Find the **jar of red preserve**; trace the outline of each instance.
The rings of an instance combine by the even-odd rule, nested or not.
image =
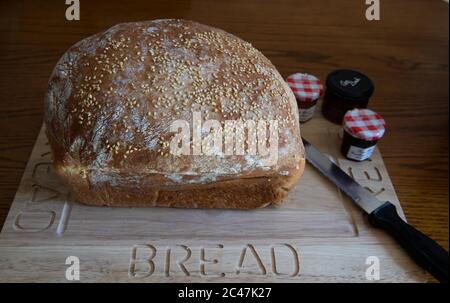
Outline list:
[[[382,138],[385,132],[386,124],[382,117],[378,114],[368,109],[354,109],[349,111],[344,115],[343,122],[343,127],[344,131],[341,149],[342,154],[348,159],[358,161],[364,161],[370,157],[375,149],[378,140]]]
[[[313,117],[318,99],[322,96],[323,92],[323,86],[320,80],[314,76],[304,73],[296,73],[289,76],[286,81],[288,85],[293,92],[296,98],[299,110],[299,118],[300,122],[305,122],[309,120]]]
[[[327,77],[326,82],[326,89],[323,101],[322,111],[325,118],[334,123],[341,124],[344,114],[349,110],[356,108],[366,108],[370,98],[374,91],[374,86],[372,81],[365,75],[357,71],[342,69],[331,72]]]

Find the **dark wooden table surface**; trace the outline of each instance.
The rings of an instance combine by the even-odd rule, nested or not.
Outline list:
[[[166,18],[185,18],[222,28],[250,42],[264,53],[275,65],[284,77],[294,72],[305,71],[324,79],[329,72],[338,68],[351,68],[363,71],[373,79],[377,88],[369,106],[383,115],[389,125],[388,133],[379,145],[394,185],[409,221],[448,249],[448,193],[449,77],[448,66],[449,36],[448,27],[449,17],[448,4],[438,0],[411,0],[381,1],[381,21],[367,21],[365,17],[365,1],[308,0],[246,1],[241,0],[225,1],[185,0],[171,1],[91,1],[81,0],[81,21],[70,21],[65,20],[66,1],[38,1],[2,0],[0,6],[0,223],[3,224],[42,122],[43,112],[43,100],[48,78],[55,63],[68,47],[84,37],[101,31],[119,22]]]

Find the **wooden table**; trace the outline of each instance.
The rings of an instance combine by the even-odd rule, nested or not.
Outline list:
[[[10,1],[0,2],[0,224],[4,221],[42,122],[43,100],[48,78],[55,63],[68,47],[84,37],[98,32],[120,22],[164,18],[185,18],[222,28],[250,42],[264,53],[276,66],[284,77],[294,72],[302,71],[311,73],[323,79],[331,71],[338,68],[353,68],[368,74],[377,87],[369,106],[383,115],[389,126],[388,132],[380,144],[380,148],[408,220],[448,249],[448,136],[449,98],[448,48],[448,4],[442,1],[404,0],[400,1],[381,1],[381,21],[367,21],[365,17],[366,1],[336,1],[332,0],[312,1],[283,0],[279,1],[208,1],[202,0],[182,1],[81,1],[81,21],[69,21],[65,19],[65,1]]]

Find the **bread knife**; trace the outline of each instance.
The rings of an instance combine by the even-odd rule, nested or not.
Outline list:
[[[307,161],[324,175],[357,204],[362,210],[368,214],[368,218],[371,225],[377,228],[381,228],[390,234],[404,249],[415,262],[426,270],[436,278],[439,282],[448,282],[449,254],[433,240],[422,233],[401,219],[396,210],[395,205],[390,202],[384,202],[379,200],[347,174],[339,167],[306,140],[302,138],[305,148]]]

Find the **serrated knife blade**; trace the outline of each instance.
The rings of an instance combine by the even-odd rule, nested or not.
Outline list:
[[[367,213],[369,214],[384,203],[373,196],[370,192],[355,181],[338,166],[306,140],[304,138],[303,141],[306,153],[306,160],[317,169],[355,202],[359,206]]]

